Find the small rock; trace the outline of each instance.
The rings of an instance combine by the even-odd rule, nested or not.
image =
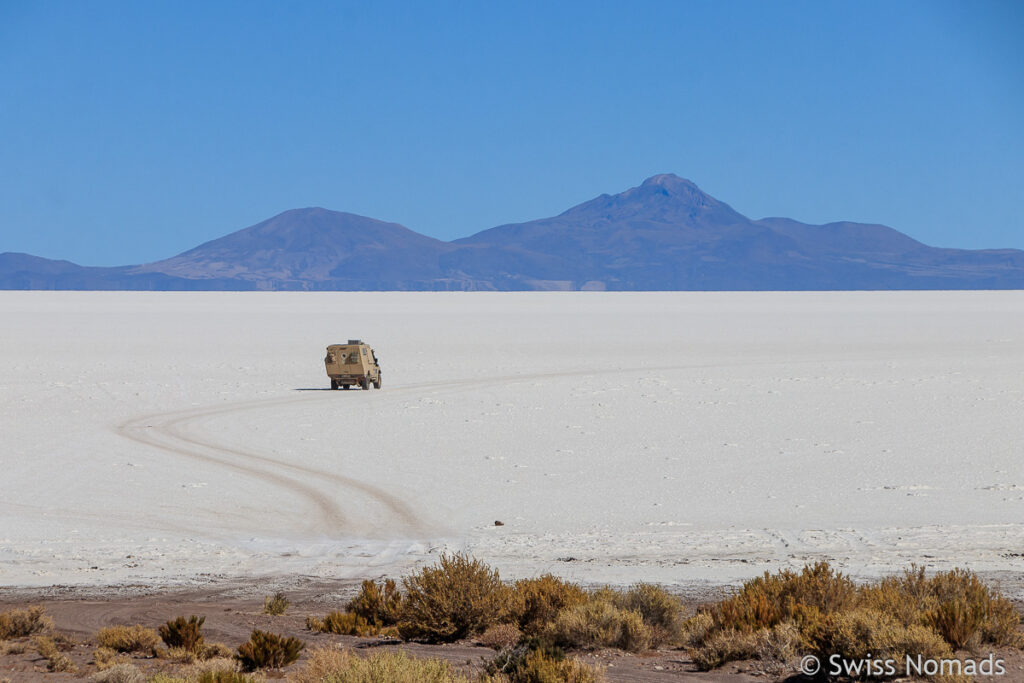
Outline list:
[[[495,526],[504,526],[504,522],[503,522],[499,520],[495,520],[494,525]]]

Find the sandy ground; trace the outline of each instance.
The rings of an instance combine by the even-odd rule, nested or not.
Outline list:
[[[47,673],[46,662],[35,649],[30,638],[6,642],[24,645],[23,652],[0,654],[0,680],[25,683],[79,680],[97,670],[91,656],[97,646],[96,632],[106,626],[140,624],[154,628],[179,615],[204,615],[203,631],[207,642],[223,643],[234,649],[248,638],[253,628],[296,637],[308,644],[301,660],[284,671],[269,671],[272,680],[303,666],[311,650],[318,647],[340,646],[354,649],[359,654],[368,656],[380,648],[399,649],[415,657],[440,657],[468,675],[481,672],[495,653],[472,640],[443,645],[404,643],[378,638],[362,638],[312,633],[304,627],[306,615],[320,616],[343,605],[356,591],[355,583],[345,582],[332,585],[317,584],[293,586],[288,595],[292,603],[284,616],[264,615],[262,597],[254,597],[242,587],[147,591],[122,597],[82,598],[79,588],[50,592],[49,596],[37,595],[31,602],[42,605],[54,620],[57,631],[74,644],[64,651],[78,669],[77,673]],[[733,662],[710,672],[700,672],[685,651],[665,648],[636,655],[617,650],[570,653],[574,657],[603,669],[608,683],[666,683],[684,681],[692,683],[749,683],[788,677],[766,674],[758,661]],[[1001,648],[990,652],[1004,663],[1005,674],[995,679],[1003,683],[1024,683],[1024,652]],[[133,654],[132,663],[147,673],[180,671],[180,664]],[[27,606],[24,600],[6,600],[0,595],[0,611]],[[972,653],[962,652],[961,656],[978,660],[987,658],[990,650]],[[805,677],[793,676],[790,681],[808,681]]]
[[[396,575],[447,550],[469,550],[513,578],[548,571],[586,583],[658,581],[695,590],[825,558],[856,576],[876,576],[916,562],[934,568],[970,566],[1020,596],[1024,571],[1024,292],[832,293],[0,293],[0,586],[194,585],[243,578],[263,590],[278,584]],[[356,336],[374,344],[385,372],[381,391],[328,391],[322,360],[325,345]]]
[[[313,648],[337,645],[352,648],[361,654],[370,654],[378,648],[398,648],[416,657],[440,657],[467,674],[479,673],[496,652],[470,641],[444,645],[401,643],[387,639],[351,637],[312,633],[304,627],[306,615],[320,616],[344,603],[354,592],[354,586],[339,585],[329,588],[319,585],[293,588],[289,593],[292,604],[285,616],[274,617],[262,613],[262,599],[241,596],[238,589],[199,589],[182,592],[164,591],[119,598],[95,599],[55,596],[35,600],[53,617],[58,632],[70,637],[75,644],[65,652],[79,670],[77,674],[47,673],[45,660],[35,650],[29,638],[16,641],[25,645],[24,652],[4,655],[0,650],[0,680],[7,678],[18,683],[40,681],[81,680],[82,676],[96,671],[91,655],[97,646],[95,635],[100,628],[117,624],[141,624],[155,628],[179,614],[206,616],[203,631],[207,641],[224,643],[233,648],[247,640],[253,628],[294,636],[308,643],[302,659],[287,670],[298,669]],[[658,682],[693,680],[702,683],[754,683],[757,664],[753,662],[731,664],[712,672],[698,672],[684,651],[665,649],[635,655],[615,650],[573,653],[581,660],[601,666],[609,683]],[[180,664],[135,655],[131,662],[147,673],[181,670]],[[1014,653],[1005,653],[1010,673],[1017,676],[1014,681],[1024,680],[1024,658]],[[0,610],[25,606],[25,602],[0,600]],[[270,677],[281,677],[284,673],[272,671]]]

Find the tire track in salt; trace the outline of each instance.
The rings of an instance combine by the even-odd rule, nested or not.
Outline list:
[[[422,535],[428,531],[418,515],[401,499],[378,487],[345,475],[313,468],[294,462],[278,460],[268,456],[219,444],[188,431],[189,426],[201,420],[234,414],[250,410],[268,408],[299,401],[310,402],[318,397],[290,398],[252,402],[204,410],[200,413],[171,418],[161,425],[160,432],[176,440],[196,447],[212,449],[248,460],[325,480],[361,493],[386,509],[391,516],[400,523],[403,531]]]
[[[423,537],[433,531],[412,508],[399,498],[380,488],[354,478],[218,443],[196,433],[194,426],[208,419],[302,403],[337,400],[333,391],[326,396],[299,396],[235,402],[178,411],[151,414],[133,418],[117,426],[115,431],[124,438],[178,455],[226,468],[290,491],[311,502],[319,513],[316,530],[332,534],[350,525],[350,520],[333,498],[303,478],[312,477],[319,483],[326,481],[361,494],[384,508],[404,532]],[[688,370],[740,365],[771,365],[776,363],[755,361],[736,364],[677,364],[657,366],[593,369],[589,368],[461,379],[448,379],[442,382],[421,382],[388,389],[387,395],[405,394],[430,388],[433,395],[461,392],[466,389],[492,386],[518,382],[594,376],[632,374],[641,375],[651,372]],[[283,470],[298,476],[289,476],[273,470]]]
[[[209,410],[194,410],[148,415],[131,419],[117,427],[116,432],[124,438],[180,456],[221,467],[289,491],[312,503],[317,512],[316,530],[344,528],[348,522],[347,517],[336,502],[317,488],[305,482],[256,467],[247,460],[274,462],[255,454],[245,454],[240,451],[226,451],[214,445],[184,440],[167,431],[168,426],[179,422],[204,418]],[[248,407],[244,404],[233,409],[241,412]],[[215,413],[226,412],[221,406]],[[242,454],[240,462],[234,458]]]

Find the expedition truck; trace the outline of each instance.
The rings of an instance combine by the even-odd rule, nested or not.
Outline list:
[[[356,384],[366,391],[372,386],[380,390],[382,382],[380,366],[372,348],[360,340],[353,340],[349,339],[347,344],[336,344],[328,346],[325,361],[326,371],[331,381],[331,389],[348,389]]]

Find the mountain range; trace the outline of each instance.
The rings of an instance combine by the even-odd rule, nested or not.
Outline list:
[[[858,290],[897,289],[1024,289],[1024,251],[1013,249],[961,250],[928,246],[886,226],[846,222],[812,225],[785,218],[749,219],[679,176],[663,173],[619,194],[601,196],[573,207],[558,216],[492,228],[446,243],[396,224],[321,208],[294,209],[159,262],[116,267],[90,267],[13,252],[0,253],[0,289],[135,290]]]

